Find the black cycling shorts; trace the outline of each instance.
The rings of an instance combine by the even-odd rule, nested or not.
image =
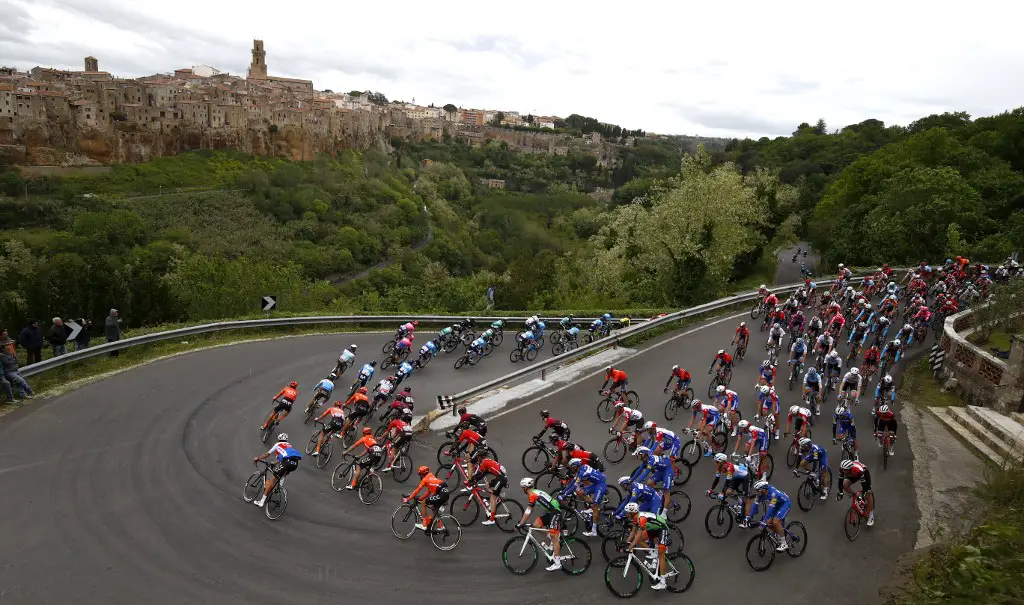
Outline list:
[[[358,460],[357,463],[359,467],[365,469],[371,466],[375,466],[378,462],[379,464],[381,458],[380,454],[367,453]]]
[[[293,402],[290,402],[283,398],[278,400],[274,408],[274,412],[288,411],[289,412],[292,410]]]
[[[597,455],[591,457],[588,465],[597,470],[601,472],[605,472],[606,468],[603,462]]]
[[[342,430],[344,423],[344,418],[334,417],[325,425],[324,432],[328,434],[333,433],[339,432]]]
[[[734,476],[726,482],[726,489],[732,489],[735,493],[746,496],[749,490],[750,482],[750,475],[748,474],[742,477]]]
[[[402,447],[411,441],[411,436],[406,434],[403,432],[394,440],[393,445],[393,449],[396,451],[400,451]]]
[[[794,421],[794,432],[799,433],[805,421],[804,421],[803,417],[797,417]]]
[[[474,430],[482,436],[485,436],[487,433],[487,427],[486,423],[482,423],[478,426],[474,425]]]
[[[447,485],[441,485],[434,494],[426,498],[425,503],[429,506],[436,507],[447,503],[450,497]]]
[[[636,418],[631,416],[627,422],[625,426],[630,427],[630,426],[639,428],[643,426],[644,421],[642,417]]]
[[[652,529],[646,529],[647,537],[650,539],[656,541],[657,544],[667,546],[669,542],[669,531],[667,528],[659,529]]]
[[[550,530],[559,530],[561,526],[561,514],[557,512],[547,512],[540,516],[539,519],[543,525],[547,526]]]
[[[864,473],[862,477],[859,481],[861,481],[862,489],[865,494],[871,492],[871,482],[870,475],[869,471],[865,469]]]
[[[364,417],[368,415],[370,411],[370,407],[363,403],[361,403],[356,405],[354,410],[350,413],[349,420],[353,422],[358,419]]]
[[[291,458],[288,458],[281,460],[279,464],[272,467],[272,471],[275,477],[281,479],[298,467],[298,460]]]
[[[493,492],[500,495],[505,487],[507,487],[508,483],[508,479],[506,475],[495,476],[490,483],[490,487]]]
[[[882,433],[886,430],[893,434],[896,434],[898,425],[896,419],[895,418],[888,420],[878,420],[877,427],[877,432]]]

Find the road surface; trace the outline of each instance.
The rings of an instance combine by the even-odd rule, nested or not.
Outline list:
[[[422,535],[401,543],[392,536],[389,525],[393,510],[414,484],[399,485],[387,477],[382,500],[367,508],[351,493],[335,493],[329,486],[330,468],[317,470],[308,457],[288,479],[289,503],[285,516],[273,523],[239,496],[253,457],[265,450],[257,431],[269,408],[269,399],[288,379],[299,379],[303,400],[343,346],[356,341],[362,358],[379,349],[386,335],[318,336],[244,344],[178,356],[94,383],[61,397],[21,409],[0,420],[0,453],[7,505],[0,529],[5,537],[5,564],[0,570],[0,599],[13,603],[181,603],[329,603],[414,597],[420,602],[543,603],[611,598],[602,581],[604,565],[595,539],[592,569],[579,578],[544,572],[542,565],[529,577],[511,576],[501,564],[500,549],[507,536],[492,528],[470,527],[455,552],[438,553]],[[726,540],[711,540],[702,527],[710,502],[700,496],[711,484],[711,464],[702,460],[686,487],[694,508],[682,525],[698,577],[686,597],[701,600],[721,598],[723,586],[738,580],[746,587],[757,587],[769,602],[793,599],[818,603],[871,603],[890,574],[892,560],[912,546],[917,527],[909,450],[901,447],[888,472],[880,469],[878,449],[866,442],[864,459],[872,470],[879,499],[878,523],[852,544],[842,534],[842,517],[849,503],[821,502],[808,515],[795,508],[790,516],[807,524],[810,546],[801,561],[779,556],[770,571],[752,572],[743,558],[747,534],[736,529]],[[600,378],[591,378],[491,421],[489,438],[509,469],[513,496],[524,471],[518,459],[539,425],[540,408],[572,424],[574,439],[598,451],[609,435],[594,413]],[[665,396],[661,393],[670,365],[678,363],[694,371],[696,392],[707,391],[706,370],[714,351],[728,344],[737,316],[680,338],[667,334],[623,365],[647,415],[661,421]],[[505,347],[470,371],[452,371],[453,355],[437,360],[409,380],[422,411],[438,392],[453,392],[512,370]],[[752,385],[761,335],[755,333],[750,358],[739,365],[734,382],[746,414],[752,410]],[[427,432],[412,447],[414,462],[436,467],[437,434]],[[785,444],[772,447],[780,468],[774,483],[796,499],[797,480],[782,471]],[[310,431],[295,413],[282,424],[296,443],[304,444]],[[838,466],[838,448],[830,445],[826,423],[819,422],[816,442],[828,444],[833,467]],[[868,428],[868,405],[856,411],[862,432]],[[625,462],[608,469],[611,481],[629,470]],[[836,583],[839,568],[857,581]],[[670,427],[679,430],[687,420],[683,413]],[[782,387],[784,405],[794,400]]]
[[[797,283],[803,279],[800,270],[801,264],[805,263],[808,269],[815,273],[819,257],[816,251],[810,250],[808,242],[800,241],[787,248],[778,251],[776,255],[778,264],[775,281],[776,285]],[[791,260],[799,247],[801,252],[795,263]],[[808,251],[807,256],[803,256],[803,251]]]

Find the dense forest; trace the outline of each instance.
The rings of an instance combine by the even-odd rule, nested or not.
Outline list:
[[[773,247],[802,235],[811,239],[830,263],[914,262],[957,253],[997,261],[1024,239],[1024,108],[975,121],[964,114],[934,115],[902,128],[871,120],[830,133],[824,123],[800,125],[791,137],[715,142],[692,137],[638,137],[604,165],[584,150],[558,155],[524,153],[497,141],[477,148],[451,141],[413,143],[395,140],[392,153],[350,152],[305,163],[254,157],[227,151],[195,152],[138,165],[119,165],[103,176],[23,178],[15,169],[0,169],[0,325],[18,327],[29,317],[85,316],[100,320],[111,306],[118,307],[130,326],[239,316],[255,312],[260,295],[277,294],[281,312],[326,311],[341,313],[425,311],[460,313],[482,311],[488,286],[495,286],[497,310],[606,310],[638,314],[712,299],[753,280],[770,280]],[[387,259],[392,263],[351,281],[344,279]],[[482,179],[504,179],[507,189],[487,189]],[[612,190],[612,199],[590,194]]]

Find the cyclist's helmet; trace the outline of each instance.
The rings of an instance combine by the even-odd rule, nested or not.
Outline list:
[[[692,402],[692,407],[695,412],[698,412],[702,410],[703,405],[702,401],[698,399],[694,399]]]
[[[578,458],[574,458],[570,460],[568,464],[570,468],[576,468],[578,467],[582,464],[582,460]]]
[[[611,372],[615,370],[615,367],[610,365],[606,369],[606,371],[610,373]]]
[[[553,444],[557,444],[559,440],[558,436],[557,434],[553,434],[549,436],[549,442]]]
[[[481,460],[485,457],[485,453],[483,449],[476,449],[471,456],[471,461],[475,463],[479,462]]]
[[[805,437],[799,440],[799,445],[800,449],[805,451],[810,448],[812,442],[810,438]]]
[[[680,369],[678,365],[674,365],[671,371],[674,372]]]
[[[543,419],[545,419],[549,418],[549,411],[545,409],[546,410],[541,410],[540,415]]]
[[[843,461],[842,462],[840,466],[840,467],[842,471],[848,471],[853,468],[854,461],[849,459],[848,459]]]
[[[368,427],[364,427],[362,432],[364,436],[365,435],[371,435],[373,431]]]
[[[890,409],[888,405],[883,405],[879,407],[878,412],[880,414],[885,414],[889,413]]]
[[[395,375],[389,375],[386,379],[390,382],[394,382],[396,379]]]
[[[351,352],[355,352],[358,348],[359,347],[355,344],[351,344],[349,348]]]
[[[750,425],[750,423],[746,420],[741,420],[737,423],[737,427],[739,431],[745,431]]]
[[[859,375],[859,368],[855,367],[854,367],[850,369],[851,374],[852,374],[855,376]]]
[[[740,323],[739,327],[742,328],[746,327],[746,322],[744,321]]]
[[[418,468],[417,472],[420,477],[422,477],[426,476],[430,472],[428,467],[424,465]]]
[[[769,386],[765,385],[760,388],[761,395],[767,395],[771,392]]]
[[[838,266],[839,269],[843,269],[845,265],[841,263]]]
[[[534,484],[534,480],[529,477],[525,477],[520,482],[520,486],[524,488],[532,488]]]
[[[719,394],[723,394],[726,390],[725,386],[723,385],[718,385],[716,392]]]
[[[636,450],[635,455],[639,457],[641,456],[645,456],[649,454],[650,454],[650,449],[646,447],[642,446]]]
[[[280,433],[277,437],[278,441],[286,442],[290,439],[287,433]]]
[[[401,420],[407,423],[411,423],[413,419],[413,416],[411,412],[410,412],[407,407],[403,412],[402,417],[401,415]]]
[[[639,504],[635,502],[628,502],[625,507],[625,512],[629,514],[635,514],[639,513]]]
[[[297,388],[299,386],[298,382],[293,380],[289,383],[289,387],[293,388]]]
[[[753,487],[754,491],[760,491],[767,490],[769,486],[768,481],[760,480],[755,483]]]
[[[818,375],[816,368],[812,367],[808,370],[807,377],[811,379],[817,379]]]
[[[403,392],[407,393],[411,393],[412,389],[411,390],[411,386],[408,386],[403,389]]]
[[[457,412],[459,415],[463,415],[467,413],[467,408],[464,406],[458,408]]]
[[[717,355],[724,355],[725,353],[724,349],[719,349]]]
[[[890,374],[886,374],[883,378],[883,382],[887,385],[891,385],[893,381],[893,379]]]
[[[771,366],[771,364],[770,360],[764,360],[761,365],[762,370]]]
[[[910,332],[913,328],[913,326],[909,323],[905,323],[904,327],[903,325],[903,330]]]
[[[867,324],[865,321],[861,321],[860,323],[859,321],[858,327],[861,329],[865,329],[867,328]]]
[[[715,462],[718,463],[723,463],[727,461],[728,460],[728,456],[726,454],[722,453],[717,453],[714,457]]]
[[[332,381],[333,381],[337,379],[337,374],[333,372],[329,374],[327,378]]]
[[[366,394],[368,392],[366,387],[364,386],[365,387],[361,387],[358,389],[358,393],[362,394]]]
[[[419,325],[419,324],[418,320],[414,320],[411,322],[414,327]]]
[[[625,486],[629,485],[632,481],[632,480],[630,476],[623,476],[618,479],[618,484],[621,486]]]
[[[796,339],[795,344],[805,345],[806,344],[803,337],[801,336]]]
[[[883,316],[878,319],[878,320],[881,325],[885,325],[890,323],[889,317]]]
[[[657,427],[656,423],[652,421],[647,421],[643,426],[643,430],[655,430]]]
[[[793,405],[789,410],[789,414],[795,414],[799,413],[799,406],[795,405]]]
[[[377,361],[375,360],[371,360],[368,364],[372,367],[376,367],[377,363]]]
[[[773,325],[773,330],[776,329],[782,329],[782,327],[780,323],[779,322],[775,322]]]
[[[764,290],[768,289],[767,288],[765,284],[761,284],[759,288],[759,289]]]

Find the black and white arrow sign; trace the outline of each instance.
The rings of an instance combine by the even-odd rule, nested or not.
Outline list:
[[[82,330],[82,326],[73,320],[69,320],[63,323],[72,330],[68,335],[67,341],[71,341],[75,340],[77,336]]]
[[[276,307],[277,301],[276,296],[270,295],[266,295],[261,297],[261,306],[263,311],[269,311]]]

